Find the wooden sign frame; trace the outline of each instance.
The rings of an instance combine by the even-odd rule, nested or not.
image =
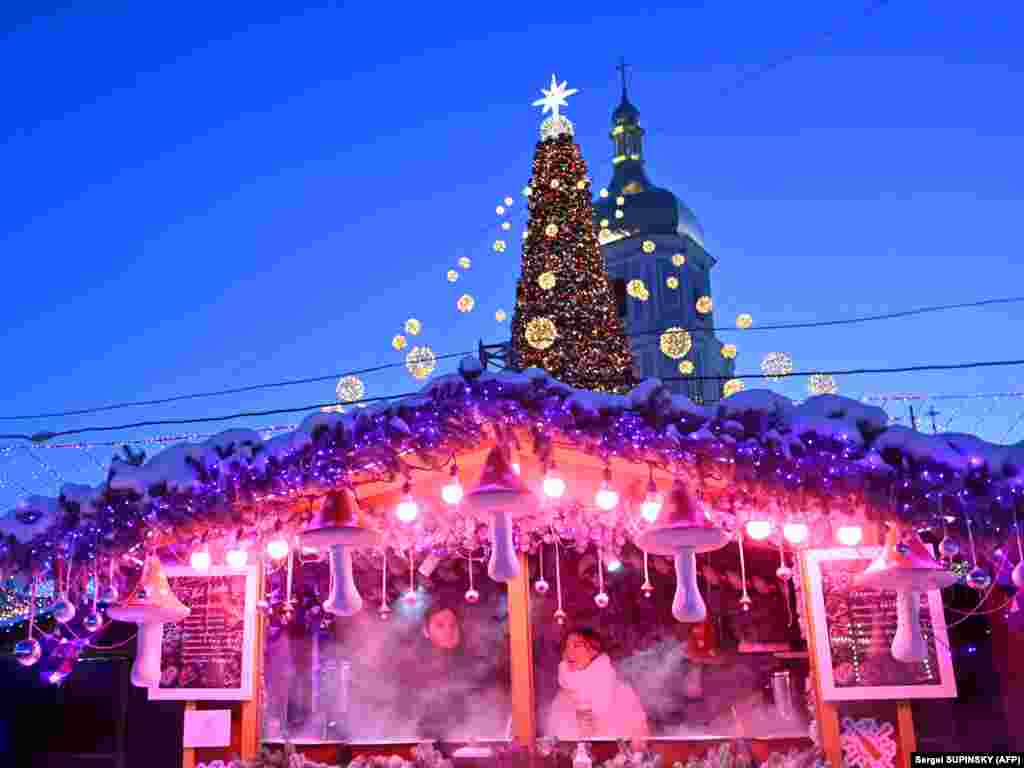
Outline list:
[[[241,684],[240,688],[221,689],[217,688],[169,688],[155,687],[147,689],[149,700],[220,701],[249,701],[256,696],[255,667],[257,632],[257,616],[256,605],[258,598],[260,575],[257,565],[248,565],[241,568],[225,566],[214,566],[202,571],[185,566],[172,566],[165,568],[169,579],[185,577],[204,578],[244,575],[245,581],[244,615]]]

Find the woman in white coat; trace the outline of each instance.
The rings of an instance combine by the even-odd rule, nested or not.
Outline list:
[[[598,738],[614,739],[627,738],[636,743],[641,742],[649,736],[647,716],[638,696],[632,687],[619,677],[603,647],[600,636],[591,629],[574,629],[567,633],[562,640],[561,659],[558,670],[559,689],[548,713],[547,734],[564,741],[577,741]]]

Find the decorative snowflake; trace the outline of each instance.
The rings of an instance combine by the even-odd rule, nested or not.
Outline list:
[[[628,295],[641,301],[646,301],[649,297],[649,292],[643,280],[639,279],[632,279],[627,284],[626,290]]]
[[[777,380],[792,373],[793,367],[793,363],[792,359],[788,354],[779,352],[773,352],[767,354],[762,361],[761,366],[762,373],[763,373],[773,380]]]
[[[841,741],[846,762],[856,768],[892,768],[895,763],[897,748],[895,737],[895,730],[892,723],[879,721],[872,718],[859,719],[843,718],[841,722]]]
[[[512,206],[514,202],[513,198],[510,196],[508,196],[504,198],[504,202],[506,206]]]
[[[689,352],[692,347],[692,338],[690,334],[686,329],[679,327],[670,327],[660,337],[659,343],[660,349],[666,356],[672,359],[681,359]]]
[[[459,258],[458,263],[461,268],[465,270],[470,268],[471,264],[471,260],[468,257],[464,256]]]
[[[498,205],[495,210],[496,214],[500,216],[505,214],[506,210],[502,205]]]

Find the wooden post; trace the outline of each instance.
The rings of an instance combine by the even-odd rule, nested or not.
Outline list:
[[[897,712],[897,734],[900,760],[898,768],[909,768],[911,764],[911,754],[917,750],[916,738],[911,701],[906,700],[896,702]]]
[[[196,752],[195,748],[187,747],[183,747],[183,753],[182,768],[195,768],[196,764]],[[192,701],[185,702],[185,716],[187,719],[187,713],[196,710],[196,702]]]
[[[257,609],[255,622],[253,660],[253,695],[250,700],[241,702],[240,718],[241,722],[239,754],[242,760],[251,760],[257,757],[261,751],[263,688],[263,671],[265,651],[264,644],[264,635],[265,617]],[[265,575],[262,563],[259,565],[257,594],[259,599],[264,593],[264,583]]]
[[[842,749],[837,704],[824,701],[818,666],[814,629],[814,617],[811,596],[808,560],[806,550],[801,555],[802,593],[804,597],[804,614],[807,624],[810,674],[815,693],[816,717],[819,734],[819,743],[831,768],[842,768]]]
[[[509,614],[512,716],[513,737],[516,742],[532,751],[536,742],[537,732],[534,687],[533,643],[530,616],[529,562],[525,553],[519,553],[520,575],[507,584]]]

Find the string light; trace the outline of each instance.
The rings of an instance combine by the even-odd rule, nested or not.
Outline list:
[[[653,468],[651,468],[647,491],[644,500],[641,505],[641,515],[648,523],[654,523],[659,516],[663,501],[661,496],[658,492],[656,484],[653,477]]]
[[[395,513],[398,520],[404,523],[410,523],[418,517],[419,513],[419,508],[411,494],[411,483],[406,480],[402,491],[403,495],[402,499],[396,507]]]
[[[459,481],[457,465],[453,464],[451,471],[451,476],[449,482],[442,487],[442,498],[444,502],[450,505],[456,505],[460,503],[464,495],[464,490]]]
[[[207,544],[204,540],[199,549],[193,552],[190,558],[190,564],[192,568],[198,571],[208,571],[211,565],[211,556]]]
[[[605,511],[610,511],[618,505],[619,500],[619,496],[612,486],[611,481],[611,473],[610,468],[606,467],[604,471],[604,477],[600,487],[595,496],[595,502],[598,507]]]
[[[786,539],[793,544],[799,544],[803,542],[807,539],[809,532],[808,526],[804,523],[800,522],[792,522],[784,524],[783,533]]]
[[[563,479],[556,472],[553,463],[546,472],[543,482],[543,490],[545,495],[550,498],[560,498],[564,493],[566,489],[566,485]]]
[[[770,536],[772,531],[772,523],[767,520],[758,519],[749,521],[746,525],[746,532],[752,539],[759,540],[763,540]]]
[[[863,533],[861,527],[857,525],[843,525],[838,528],[836,535],[839,542],[843,545],[849,547],[855,547],[861,543]]]

